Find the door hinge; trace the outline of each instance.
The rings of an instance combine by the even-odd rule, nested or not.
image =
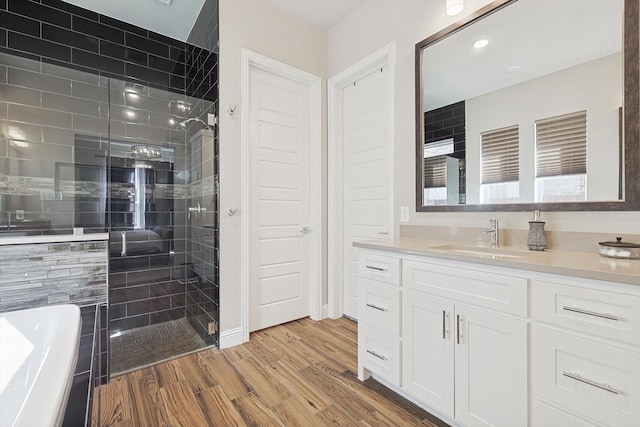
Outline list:
[[[211,335],[215,334],[216,332],[216,323],[214,322],[209,322],[208,325],[208,334]]]

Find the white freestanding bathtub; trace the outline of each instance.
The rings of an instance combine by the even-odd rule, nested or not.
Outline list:
[[[78,349],[81,326],[80,309],[74,305],[58,305],[17,311],[0,313],[0,427],[60,426],[62,423],[78,357]]]

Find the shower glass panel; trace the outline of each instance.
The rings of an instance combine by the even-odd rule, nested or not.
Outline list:
[[[109,83],[110,95],[107,214],[110,238],[110,372],[112,376],[216,344],[215,334],[217,327],[214,317],[209,321],[198,308],[205,305],[212,290],[203,285],[206,272],[200,261],[207,254],[200,254],[202,246],[190,242],[200,241],[191,224],[204,228],[214,210],[210,202],[214,194],[211,185],[209,199],[201,197],[203,158],[213,158],[213,153],[202,156],[203,150],[213,150],[213,132],[196,119],[186,123],[198,101],[180,94],[112,78]]]

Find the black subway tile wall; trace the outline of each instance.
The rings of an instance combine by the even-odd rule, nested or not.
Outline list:
[[[218,111],[218,1],[207,0],[189,39],[190,44],[57,0],[0,0],[0,207],[0,233],[13,227],[32,234],[70,233],[72,227],[84,227],[86,232],[110,232],[110,311],[103,323],[110,333],[188,316],[208,344],[217,344],[217,334],[209,335],[207,328],[212,321],[218,330],[218,140],[216,127],[207,135],[196,124],[185,131],[177,125],[188,116],[204,119]],[[161,158],[145,160],[143,169],[131,154],[133,143],[163,147]],[[196,220],[187,218],[187,208],[199,203],[208,210]],[[129,252],[122,256],[122,231],[129,245]]]
[[[77,7],[59,0],[7,0],[0,3],[0,26],[3,30],[0,36],[0,50],[15,55],[34,55],[43,61],[61,61],[71,67],[81,66],[103,75],[138,80],[142,83],[165,89],[185,93],[185,53],[188,47],[185,43],[127,23]]]
[[[454,141],[454,152],[449,155],[462,160],[460,165],[459,174],[459,183],[460,204],[466,204],[466,168],[464,162],[466,155],[465,112],[465,101],[456,103],[435,109],[424,113],[425,133],[425,146],[428,147],[429,143],[436,142],[452,138]]]

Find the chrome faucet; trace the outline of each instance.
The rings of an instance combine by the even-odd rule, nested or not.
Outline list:
[[[482,232],[486,234],[490,234],[491,239],[490,242],[492,247],[499,247],[500,238],[499,237],[499,226],[498,219],[489,219],[490,228],[482,228]]]

